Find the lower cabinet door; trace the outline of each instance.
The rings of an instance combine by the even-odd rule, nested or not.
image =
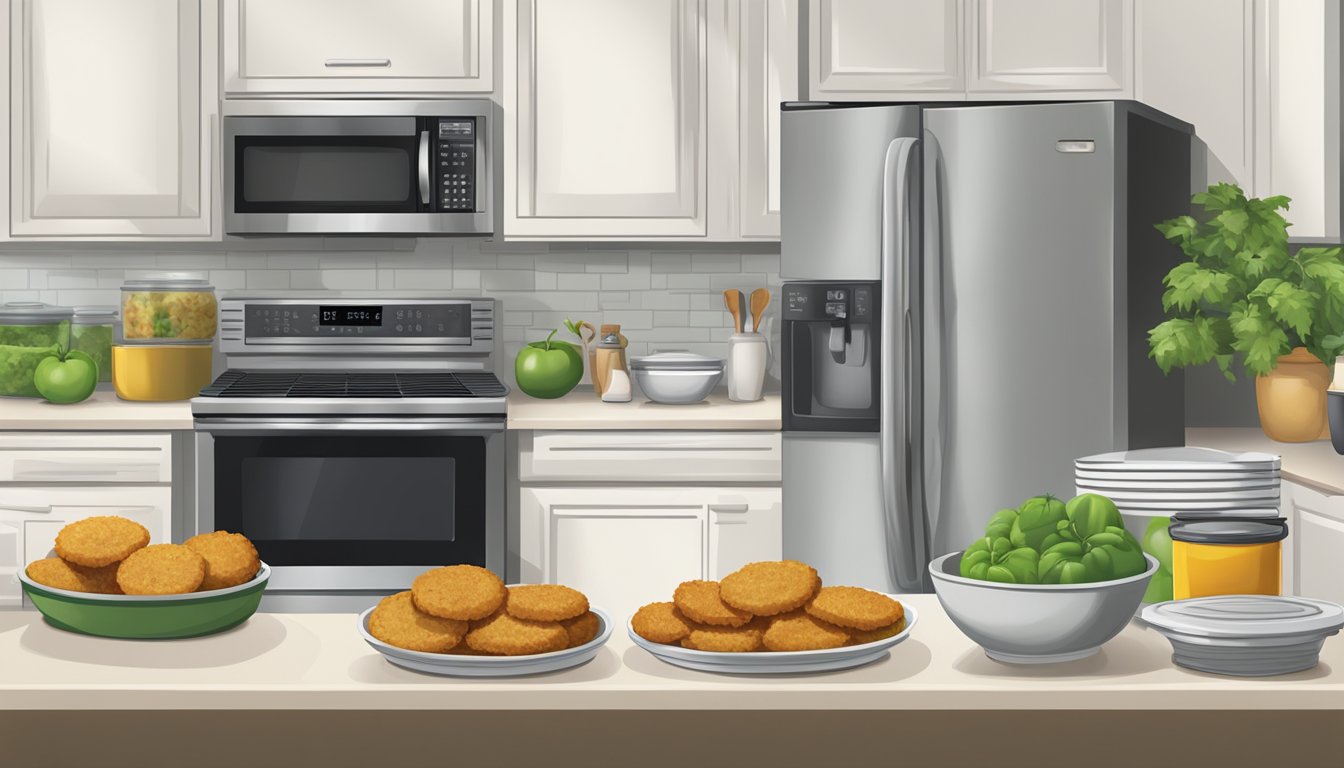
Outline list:
[[[22,590],[16,574],[32,561],[54,555],[55,536],[66,524],[84,518],[102,515],[117,515],[134,520],[147,527],[152,543],[170,542],[171,487],[165,486],[81,486],[61,488],[13,486],[0,488],[0,607],[20,607],[22,600]]]
[[[782,546],[779,488],[630,487],[552,488],[523,487],[520,491],[520,579],[524,582],[562,583],[585,592],[592,604],[606,610],[619,626],[642,604],[669,600],[681,581],[719,577],[754,559],[779,559]]]
[[[724,489],[709,494],[715,498],[708,502],[709,522],[709,572],[712,579],[720,579],[749,562],[780,559],[782,555],[782,496],[780,488]]]

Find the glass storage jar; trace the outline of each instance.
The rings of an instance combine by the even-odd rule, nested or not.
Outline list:
[[[1283,518],[1237,519],[1232,518],[1183,520],[1178,515],[1169,530],[1172,541],[1173,598],[1179,600],[1196,597],[1238,594],[1277,595],[1281,594],[1281,546],[1289,531]]]
[[[112,378],[112,348],[114,336],[114,328],[118,320],[118,311],[116,307],[108,306],[74,307],[71,329],[71,348],[88,354],[97,364],[99,382],[110,382]]]
[[[0,396],[19,397],[40,397],[34,382],[34,370],[43,358],[59,352],[70,343],[71,310],[35,302],[10,302],[0,308]]]
[[[205,278],[188,273],[163,273],[127,281],[122,287],[120,334],[118,340],[137,343],[179,343],[184,341],[199,342],[214,339],[217,326],[217,302],[212,287]]]

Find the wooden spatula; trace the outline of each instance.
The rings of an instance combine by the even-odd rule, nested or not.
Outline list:
[[[734,321],[734,329],[736,333],[742,333],[745,319],[742,312],[744,298],[740,290],[734,289],[728,289],[724,291],[724,297],[726,308],[732,316]]]
[[[770,293],[768,289],[763,288],[759,288],[752,291],[750,295],[750,309],[752,321],[752,331],[759,333],[760,331],[761,319],[770,301]]]

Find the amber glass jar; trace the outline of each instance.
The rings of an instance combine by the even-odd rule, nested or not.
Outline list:
[[[1280,518],[1182,520],[1177,518],[1169,530],[1173,545],[1173,596],[1176,600],[1216,595],[1241,594],[1279,595],[1281,591],[1281,546],[1288,533],[1286,521]]]

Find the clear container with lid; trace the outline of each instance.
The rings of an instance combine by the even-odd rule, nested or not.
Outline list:
[[[71,348],[88,354],[97,364],[99,382],[110,382],[112,378],[112,348],[114,336],[114,329],[118,321],[118,308],[111,306],[74,307],[71,329]]]
[[[58,353],[69,344],[72,310],[36,302],[10,302],[0,307],[0,396],[19,397],[39,397],[32,375],[42,358]]]
[[[1259,518],[1187,519],[1178,514],[1169,530],[1172,543],[1173,598],[1177,600],[1218,595],[1279,595],[1281,591],[1281,542],[1289,535],[1286,520],[1279,518]]]
[[[191,273],[162,273],[128,281],[122,286],[121,321],[117,344],[153,344],[209,341],[215,337],[217,325],[217,302],[213,288],[203,276]]]

